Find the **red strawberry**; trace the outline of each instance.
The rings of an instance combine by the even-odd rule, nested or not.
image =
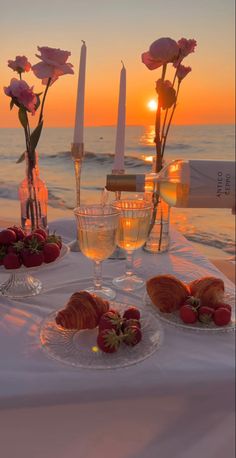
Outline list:
[[[47,231],[41,228],[38,228],[34,230],[33,233],[34,234],[36,233],[42,235],[42,236],[44,239],[45,240],[47,239],[48,235]]]
[[[7,247],[3,245],[0,245],[0,265],[4,264],[3,263],[3,260],[7,252]]]
[[[113,310],[109,310],[108,312],[104,313],[101,317],[99,321],[99,332],[100,332],[105,329],[113,329],[118,333],[119,333],[122,323],[123,320],[121,319],[120,314]]]
[[[53,234],[49,235],[48,235],[46,239],[47,243],[55,243],[59,246],[60,250],[62,246],[62,241],[61,237],[55,234],[55,231]]]
[[[140,313],[138,309],[139,308],[133,307],[135,306],[131,306],[127,308],[123,314],[123,318],[130,319],[134,319],[139,320],[140,318]]]
[[[60,250],[59,246],[55,243],[46,243],[43,248],[44,260],[45,263],[49,263],[54,261],[60,254]]]
[[[25,249],[22,254],[22,258],[24,266],[29,268],[32,267],[40,266],[43,262],[44,261],[44,257],[42,251],[32,251]]]
[[[17,226],[12,226],[7,229],[9,229],[15,232],[17,241],[22,240],[23,240],[26,235],[22,228]]]
[[[226,308],[231,312],[232,312],[232,306],[230,304],[224,303],[218,303],[220,304],[216,304],[214,307],[215,310],[219,309],[217,308],[223,308],[221,307]]]
[[[8,247],[7,252],[10,253],[14,253],[19,254],[23,251],[24,247],[24,242],[22,240],[18,240],[18,241],[9,246]]]
[[[43,244],[45,241],[44,237],[41,234],[33,232],[33,233],[30,234],[26,236],[24,240],[25,244],[28,244],[29,241],[34,240]]]
[[[216,325],[220,326],[224,326],[230,323],[231,319],[231,312],[228,308],[222,307],[220,307],[216,309],[213,315],[213,319]]]
[[[200,308],[198,310],[198,318],[200,322],[207,324],[211,321],[214,313],[214,309],[210,307],[206,306],[200,306]]]
[[[135,326],[139,328],[140,329],[141,329],[141,325],[140,321],[135,319],[131,319],[127,320],[126,319],[123,321],[122,328],[123,332],[126,332],[124,331],[132,326]]]
[[[0,232],[0,244],[6,245],[10,245],[12,243],[16,242],[17,237],[14,231],[10,229],[5,229]]]
[[[117,351],[120,345],[120,339],[118,335],[116,333],[114,329],[106,329],[104,330],[98,334],[97,339],[97,343],[98,347],[104,352],[107,353],[113,353]]]
[[[126,345],[130,346],[134,346],[138,344],[141,341],[142,337],[142,333],[140,328],[136,326],[130,326],[130,327],[126,329],[125,333],[123,335],[123,341]]]
[[[186,304],[190,305],[196,308],[198,308],[200,305],[200,299],[193,296],[190,296],[186,299],[185,304]]]
[[[198,315],[197,314],[197,310],[193,307],[191,305],[185,304],[186,305],[182,305],[179,310],[180,317],[184,323],[188,324],[192,324],[196,322],[197,320]]]
[[[3,260],[3,264],[6,269],[16,269],[20,267],[22,263],[20,258],[17,254],[13,253],[7,253]]]

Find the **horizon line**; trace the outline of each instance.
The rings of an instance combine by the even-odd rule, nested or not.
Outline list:
[[[198,126],[220,126],[218,125],[227,126],[232,126],[236,125],[232,122],[227,122],[229,123],[202,123],[182,124],[172,124],[172,127],[179,127]],[[84,126],[85,130],[87,128],[91,128],[112,127],[116,128],[118,126],[115,124],[106,124],[102,125],[88,125]],[[74,125],[70,126],[45,126],[44,129],[73,129]],[[126,127],[140,127],[155,126],[155,123],[151,123],[147,124],[126,124]],[[0,126],[0,129],[22,129],[22,126],[4,126],[6,127]]]

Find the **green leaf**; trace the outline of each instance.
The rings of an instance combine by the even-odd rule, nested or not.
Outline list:
[[[10,109],[11,111],[14,105],[14,102],[12,98],[11,100],[10,105]]]
[[[19,120],[24,129],[28,128],[27,127],[28,121],[27,116],[26,109],[25,109],[21,107],[20,106],[18,113]]]
[[[39,140],[41,133],[43,125],[43,121],[42,120],[31,134],[30,139],[30,151],[32,154],[35,150]]]
[[[25,152],[21,154],[21,155],[16,162],[17,164],[23,162],[25,159]]]

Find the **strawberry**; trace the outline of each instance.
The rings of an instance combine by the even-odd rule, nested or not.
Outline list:
[[[114,329],[106,329],[98,333],[97,340],[97,344],[100,349],[101,350],[106,353],[113,353],[117,351],[120,345],[120,339],[118,335],[116,333]]]
[[[9,229],[15,232],[16,236],[16,240],[19,241],[19,240],[23,240],[26,235],[22,228],[17,226],[12,226],[7,229]]]
[[[198,308],[200,305],[200,299],[193,296],[190,296],[186,299],[185,304],[186,304],[190,305],[196,308]]]
[[[3,260],[3,264],[6,269],[16,269],[20,267],[22,263],[20,258],[17,254],[13,253],[7,253]]]
[[[139,328],[140,330],[141,328],[141,324],[139,320],[134,319],[130,319],[126,320],[126,318],[123,322],[122,327],[123,332],[126,332],[124,331],[132,326],[135,326]]]
[[[186,304],[185,304],[180,307],[179,312],[180,317],[184,323],[188,324],[192,324],[196,322],[198,316],[196,308],[193,307],[193,306]]]
[[[220,304],[216,304],[214,307],[215,310],[219,309],[217,308],[223,308],[221,307],[226,308],[231,312],[232,312],[232,306],[230,304],[224,303],[218,303]]]
[[[0,265],[4,264],[3,263],[3,260],[7,252],[7,247],[3,245],[0,245]]]
[[[41,234],[33,232],[33,233],[30,234],[25,237],[24,240],[25,244],[29,244],[27,243],[32,240],[36,240],[36,241],[41,243],[42,245],[45,241],[45,240],[43,236]]]
[[[207,324],[211,321],[214,313],[214,309],[210,307],[206,306],[200,306],[198,310],[198,318],[200,322]]]
[[[220,307],[214,312],[213,317],[214,323],[219,326],[224,326],[230,323],[231,319],[231,312],[228,308],[222,307]]]
[[[141,341],[142,337],[142,333],[140,328],[136,326],[131,326],[129,327],[128,327],[123,335],[123,341],[126,345],[130,346],[134,346],[138,344]]]
[[[120,316],[120,314],[113,310],[109,310],[108,312],[104,313],[101,317],[99,321],[99,332],[106,329],[113,329],[118,333],[119,333],[121,328],[122,322],[123,321]]]
[[[44,261],[45,263],[49,263],[54,261],[60,254],[60,250],[59,246],[55,243],[45,243],[44,248],[43,246]]]
[[[55,234],[55,231],[53,234],[49,235],[48,235],[46,239],[47,243],[55,243],[59,246],[60,250],[62,246],[62,241],[61,237]]]
[[[48,235],[47,231],[41,228],[38,228],[34,230],[33,233],[33,234],[37,234],[36,233],[41,235],[44,239],[45,240],[47,239]]]
[[[12,243],[16,242],[17,237],[14,231],[10,229],[5,229],[0,232],[0,244],[6,245],[10,245]]]
[[[135,306],[132,306],[128,307],[125,311],[123,315],[123,318],[128,319],[126,320],[130,319],[134,319],[139,320],[140,318],[140,313],[138,309],[139,308],[133,307]]]
[[[25,246],[23,241],[22,240],[18,240],[18,241],[9,246],[8,247],[7,252],[9,253],[13,253],[20,254],[24,248],[24,246]]]
[[[40,266],[43,262],[44,261],[44,257],[42,251],[36,251],[38,250],[32,251],[29,249],[25,249],[22,253],[22,258],[24,266],[29,268],[32,267]]]

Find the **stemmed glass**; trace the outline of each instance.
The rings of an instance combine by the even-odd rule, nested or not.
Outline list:
[[[78,207],[74,211],[77,221],[78,236],[81,252],[87,257],[94,261],[94,285],[90,288],[86,288],[87,291],[97,294],[105,298],[114,299],[116,292],[112,289],[106,286],[102,286],[102,267],[101,262],[109,257],[115,250],[117,239],[117,233],[119,217],[119,210],[109,205],[89,205]]]
[[[144,285],[144,281],[139,277],[133,273],[133,252],[143,246],[147,238],[150,224],[152,205],[145,200],[137,199],[133,200],[125,199],[121,199],[112,203],[113,208],[120,211],[117,243],[120,248],[123,248],[126,252],[126,266],[125,275],[114,279],[112,283],[118,288],[127,291],[132,291],[140,288]]]

